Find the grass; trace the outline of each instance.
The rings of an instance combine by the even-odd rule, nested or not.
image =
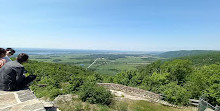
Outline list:
[[[152,103],[145,101],[130,101],[129,106],[129,108],[133,111],[193,111],[189,109],[180,109],[166,106],[156,103]]]
[[[73,99],[73,101],[67,102],[59,102],[58,105],[59,109],[63,111],[196,111],[189,108],[185,109],[181,109],[165,106],[162,105],[157,103],[152,103],[145,101],[140,101],[125,99],[118,101],[119,100],[114,100],[112,104],[110,106],[106,106],[94,104],[90,104],[86,102],[83,102],[78,99]]]
[[[144,56],[125,56],[125,58],[120,58],[113,60],[106,59],[104,56],[104,59],[98,59],[95,64],[94,64],[89,68],[101,74],[114,75],[122,71],[135,70],[136,68],[137,67],[141,65],[145,65],[150,63],[158,59],[158,58],[150,56],[142,55]],[[29,57],[33,60],[41,61],[46,62],[60,63],[67,64],[72,64],[86,68],[96,59],[92,58],[94,59],[88,57],[89,54],[60,54],[58,55],[32,55]],[[151,60],[146,59],[147,57],[154,58],[156,59],[149,59]]]

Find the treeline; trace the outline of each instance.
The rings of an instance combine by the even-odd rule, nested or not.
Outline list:
[[[115,60],[121,58],[126,58],[126,56],[131,56],[138,57],[142,55],[130,54],[91,54],[93,55],[88,55],[85,57],[84,58],[94,59],[99,58],[103,58],[111,60]]]
[[[40,98],[41,97],[47,97],[51,99],[53,99],[59,95],[66,94],[75,94],[80,95],[81,100],[83,101],[87,101],[93,104],[100,104],[107,105],[111,103],[112,96],[110,92],[104,88],[96,85],[96,82],[101,82],[103,79],[100,75],[92,71],[84,69],[84,68],[71,65],[63,64],[50,63],[33,61],[29,61],[29,63],[24,64],[25,67],[27,71],[27,75],[32,74],[36,75],[37,77],[33,84],[30,88],[34,91],[36,96]]]
[[[216,52],[220,52],[220,51],[208,50],[181,50],[179,51],[170,51],[162,53],[158,55],[159,57],[168,58],[175,58],[188,56],[192,56],[204,54],[209,54],[214,52],[214,53]]]
[[[163,95],[165,100],[170,102],[171,103],[179,105],[187,105],[189,104],[189,100],[190,98],[195,99],[199,99],[200,96],[205,96],[208,101],[213,105],[220,105],[220,62],[215,64],[201,66],[199,67],[193,65],[192,61],[188,60],[175,59],[175,60],[163,62],[159,61],[157,61],[153,63],[146,66],[140,67],[138,70],[134,71],[122,72],[113,77],[110,82],[113,82],[121,84],[140,88],[162,94]]]
[[[186,59],[192,61],[193,65],[199,66],[208,65],[214,64],[220,61],[220,51],[214,51],[209,53],[205,53],[198,55],[190,56],[180,57],[177,59]]]

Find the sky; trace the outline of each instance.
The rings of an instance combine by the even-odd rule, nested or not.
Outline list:
[[[182,50],[220,50],[220,0],[0,0],[0,38],[1,40],[0,47],[27,48],[45,48],[68,49],[111,50],[142,51],[159,51]]]

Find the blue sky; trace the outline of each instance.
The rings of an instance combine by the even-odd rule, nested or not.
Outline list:
[[[0,47],[31,48],[48,48],[81,49],[104,50],[118,50],[141,51],[157,51],[180,50],[193,50],[197,49],[210,50],[220,50],[220,0],[0,0],[0,36],[1,40]]]

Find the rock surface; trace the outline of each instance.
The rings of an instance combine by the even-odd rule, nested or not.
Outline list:
[[[65,95],[60,95],[55,98],[53,102],[56,103],[60,101],[64,102],[67,101],[72,101],[73,97],[73,95],[72,94],[69,94]]]
[[[46,110],[43,105],[35,96],[29,89],[24,89],[26,90],[12,91],[0,91],[0,111],[46,111]]]

